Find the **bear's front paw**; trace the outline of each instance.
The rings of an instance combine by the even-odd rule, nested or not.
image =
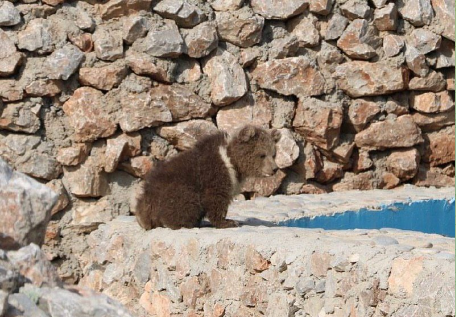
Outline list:
[[[226,219],[221,222],[215,225],[216,228],[228,228],[239,227],[239,223],[236,221],[234,220]]]

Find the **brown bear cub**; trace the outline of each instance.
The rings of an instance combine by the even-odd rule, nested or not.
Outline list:
[[[158,227],[167,227],[173,229],[199,227],[205,217],[217,228],[226,228],[238,226],[237,222],[226,218],[228,207],[234,196],[239,193],[240,185],[247,177],[264,177],[273,175],[277,168],[274,160],[275,154],[275,143],[280,137],[280,133],[273,129],[271,133],[263,129],[253,126],[245,126],[231,137],[222,132],[210,135],[201,140],[190,150],[181,153],[167,161],[161,163],[148,174],[135,198],[134,209],[137,220],[142,227],[147,230]]]

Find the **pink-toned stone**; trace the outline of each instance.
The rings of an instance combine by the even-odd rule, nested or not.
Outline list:
[[[419,166],[420,156],[418,150],[414,148],[410,149],[405,149],[397,150],[391,153],[388,157],[386,161],[386,167],[388,171],[392,173],[402,181],[408,180],[414,177],[418,171]]]
[[[441,36],[438,35],[431,31],[425,29],[419,28],[412,31],[409,38],[409,44],[417,49],[420,54],[426,54],[439,48],[441,44]]]
[[[396,31],[398,19],[397,16],[398,11],[395,3],[390,3],[384,7],[376,9],[374,13],[374,24],[378,30],[383,31]]]
[[[210,57],[203,67],[203,70],[209,77],[211,84],[211,99],[214,104],[218,106],[224,106],[234,102],[244,96],[247,91],[247,84],[244,71],[232,54],[224,50],[219,49],[212,57]]]
[[[248,7],[244,7],[238,11],[222,12],[217,12],[216,17],[217,29],[220,39],[241,47],[250,47],[260,42],[264,23],[264,18],[255,14]]]
[[[350,158],[354,149],[355,145],[353,141],[353,134],[345,134],[340,136],[338,144],[330,150],[320,149],[320,150],[324,155],[332,160],[340,163],[345,164],[349,163]]]
[[[373,162],[370,158],[369,153],[368,151],[364,151],[360,149],[360,150],[356,151],[354,155],[353,156],[353,164],[352,168],[355,173],[357,173],[365,171],[369,169],[373,166]]]
[[[317,174],[316,180],[320,183],[329,183],[344,176],[343,165],[335,162],[330,161],[324,157],[323,158],[323,166],[322,168]]]
[[[138,15],[133,15],[126,18],[123,23],[123,39],[126,43],[131,44],[139,38],[144,37],[147,33],[148,29],[147,28],[147,20],[145,17]]]
[[[189,1],[185,0],[161,0],[158,4],[154,6],[153,10],[165,18],[171,19],[175,21],[179,27],[191,28],[202,22],[206,20],[206,14],[197,6],[193,3]]]
[[[316,178],[317,174],[321,170],[323,163],[321,157],[320,152],[316,150],[310,142],[306,142],[304,146],[300,145],[300,154],[295,164],[290,168],[294,171],[299,175],[306,179],[306,180]]]
[[[149,31],[147,35],[144,39],[138,40],[135,42],[133,47],[138,50],[156,57],[164,57],[175,58],[186,52],[185,44],[179,31],[179,29],[173,20],[165,20],[161,23],[155,24]]]
[[[441,34],[446,38],[454,42],[455,42],[455,5],[454,1],[450,0],[431,0],[432,4],[432,8],[434,9],[435,15],[435,19],[432,21],[437,23],[441,28]]]
[[[196,142],[203,137],[207,135],[218,131],[214,124],[212,122],[204,120],[190,120],[171,125],[158,128],[157,133],[162,137],[167,140],[177,148],[180,150],[187,150],[193,147]]]
[[[53,42],[53,35],[48,21],[44,19],[39,18],[37,19],[33,19],[28,23],[26,28],[20,31],[17,36],[18,40],[18,48],[22,50],[26,50],[31,52],[46,53],[50,53],[54,49]]]
[[[435,132],[427,133],[423,135],[425,140],[425,149],[423,157],[422,156],[423,161],[430,163],[431,166],[436,166],[455,161],[455,128],[456,127],[452,126]]]
[[[376,35],[375,29],[368,25],[367,20],[361,19],[356,19],[347,27],[337,42],[337,46],[345,52],[349,57],[357,59],[363,59],[367,60],[377,55],[374,47]]]
[[[441,92],[435,93],[431,92],[421,93],[412,93],[410,96],[410,106],[414,109],[421,112],[427,113],[431,113],[446,112],[454,108],[454,103],[448,91],[445,90]]]
[[[213,9],[217,11],[233,11],[238,9],[242,7],[244,0],[208,0],[208,1]]]
[[[134,156],[140,154],[141,150],[141,135],[138,133],[132,133],[128,134],[120,134],[111,138],[107,139],[107,144],[105,152],[104,165],[104,170],[109,173],[114,172],[121,161]]]
[[[262,15],[265,19],[286,19],[293,16],[297,15],[303,12],[308,6],[308,2],[304,0],[300,0],[284,2],[281,0],[251,0],[250,4],[255,13]]]
[[[81,68],[79,71],[79,80],[82,85],[91,86],[97,89],[104,90],[111,90],[112,88],[117,87],[126,76],[127,74],[127,67],[122,64],[117,64],[113,63],[106,66],[94,68]]]
[[[147,174],[154,166],[154,160],[149,156],[135,156],[137,157],[133,157],[126,161],[120,163],[118,168],[125,171],[130,174],[137,177],[144,178]]]
[[[383,49],[386,55],[386,56],[391,57],[397,55],[401,51],[405,44],[405,43],[404,39],[400,36],[392,34],[390,34],[383,37]]]
[[[64,184],[68,184],[70,193],[78,197],[97,197],[104,196],[107,192],[109,187],[106,175],[99,166],[99,162],[95,162],[93,158],[89,157],[85,162],[78,166],[74,167],[68,166],[64,168],[64,179],[63,177]]]
[[[330,254],[328,253],[316,252],[312,254],[310,261],[310,266],[311,272],[314,276],[319,277],[326,277],[327,275],[327,271],[331,268],[330,263],[332,258]]]
[[[205,295],[209,291],[208,286],[208,281],[207,277],[204,273],[199,276],[193,276],[185,280],[180,286],[180,291],[182,295],[183,301],[187,307],[195,308],[197,299]]]
[[[452,41],[445,39],[443,39],[443,40],[440,47],[437,51],[432,54],[432,59],[435,58],[435,68],[439,69],[444,68],[450,67],[454,68],[455,64],[456,55],[455,54],[455,47]]]
[[[427,75],[429,71],[429,67],[427,63],[426,64],[426,59],[425,55],[420,53],[417,49],[412,46],[407,46],[405,51],[405,55],[407,66],[414,73],[418,76],[423,77]]]
[[[378,182],[375,177],[373,171],[368,171],[356,174],[349,172],[344,173],[344,178],[337,183],[332,186],[332,190],[336,192],[340,191],[357,190],[371,190],[376,188],[375,183]]]
[[[54,206],[51,211],[51,215],[53,215],[62,210],[69,204],[69,199],[68,194],[62,182],[63,181],[59,179],[55,179],[45,184],[48,187],[55,192],[58,196],[57,202]]]
[[[283,180],[286,176],[286,173],[279,169],[273,176],[261,178],[248,178],[242,186],[241,188],[241,192],[253,193],[253,197],[267,197],[274,194],[279,188]]]
[[[380,180],[379,188],[384,189],[391,189],[396,187],[400,184],[401,180],[396,176],[392,173],[386,172],[384,172],[381,177],[381,182]]]
[[[84,161],[87,157],[91,149],[91,145],[87,143],[74,143],[71,147],[63,148],[59,149],[56,157],[57,161],[63,165],[70,166],[75,166],[79,164]]]
[[[432,20],[434,14],[432,8],[430,0],[399,0],[398,3],[399,11],[401,16],[415,26],[422,26],[426,24],[428,25]]]
[[[327,187],[318,183],[309,182],[306,184],[304,184],[300,190],[300,193],[305,194],[324,194],[329,192],[328,188]]]
[[[361,61],[354,61],[352,62],[347,62],[337,67],[336,68],[335,76],[337,80],[338,87],[352,97],[371,96],[387,94],[406,89],[408,82],[408,73],[405,68],[394,66],[392,66],[382,62],[372,63]]]
[[[60,4],[64,3],[64,0],[43,0],[44,3],[49,5],[52,6],[56,6]]]
[[[258,98],[251,93],[247,93],[245,96],[231,105],[221,108],[217,113],[216,120],[218,128],[227,132],[232,133],[246,124],[251,124],[263,127],[268,128],[272,119],[272,110],[270,106],[262,100]]]
[[[58,95],[62,91],[63,87],[62,82],[58,80],[46,79],[37,79],[39,80],[32,81],[29,85],[25,86],[25,91],[27,95],[31,96],[48,97],[52,97]]]
[[[24,55],[16,50],[14,43],[4,31],[0,29],[0,46],[2,47],[2,51],[0,53],[0,77],[5,77],[14,74],[18,68],[22,63],[24,59]]]
[[[365,127],[381,110],[380,106],[375,102],[370,101],[363,99],[355,99],[352,100],[348,110],[348,123],[352,125],[354,129],[358,132],[362,131]]]
[[[100,11],[102,18],[106,20],[118,17],[125,16],[138,12],[142,10],[149,11],[153,0],[112,0],[104,4],[100,7]]]
[[[253,246],[249,246],[246,251],[245,254],[245,264],[247,268],[250,272],[254,274],[268,269],[270,265],[270,262],[263,257]]]
[[[12,79],[4,79],[6,80],[1,80],[0,91],[0,97],[3,101],[12,102],[22,100],[24,95],[23,88],[16,80]]]
[[[79,35],[70,35],[68,36],[70,41],[77,47],[82,51],[88,53],[86,52],[91,52],[94,48],[94,42],[93,44],[92,34],[88,33],[83,33]]]
[[[273,90],[284,95],[295,95],[299,97],[314,96],[320,95],[324,92],[325,84],[324,78],[318,69],[311,65],[311,61],[305,57],[292,57],[279,60],[275,60],[258,65],[251,74],[261,88]]]
[[[270,59],[280,59],[296,55],[299,48],[299,42],[296,36],[292,35],[283,38],[279,38],[274,40],[270,43],[269,56]],[[249,58],[253,58],[253,60],[248,61],[247,64],[252,63],[259,57],[261,56],[262,52],[257,48],[251,56],[245,56],[240,57],[244,59],[240,62],[245,68],[246,66],[245,57]],[[258,55],[253,55],[258,52]]]
[[[316,13],[320,15],[328,15],[331,11],[334,1],[332,0],[310,0],[309,6],[309,10],[314,13]]]
[[[423,132],[434,131],[446,126],[453,125],[455,124],[455,113],[454,109],[448,112],[436,113],[424,113],[416,112],[412,114],[412,117],[415,122],[420,128]]]
[[[0,129],[4,129],[12,131],[30,133],[35,133],[40,128],[41,124],[39,117],[41,106],[42,105],[29,102],[21,102],[17,103],[10,103],[3,105],[0,102]]]
[[[447,83],[442,73],[431,70],[425,77],[415,77],[410,80],[409,85],[409,90],[420,90],[438,92],[443,90],[447,87]]]
[[[446,89],[450,91],[455,91],[455,69],[453,68],[451,68],[444,72],[445,76],[446,84]]]
[[[195,59],[186,58],[182,58],[178,63],[176,68],[177,72],[175,79],[179,83],[187,83],[196,82],[203,77],[203,73],[199,61]]]
[[[309,13],[304,13],[288,21],[287,26],[288,31],[297,38],[300,47],[313,47],[318,45],[320,41],[320,35],[316,25],[318,21],[316,17]]]
[[[159,105],[168,108],[171,113],[173,121],[182,121],[194,118],[203,118],[207,116],[211,109],[211,104],[207,103],[200,97],[190,90],[183,86],[175,84],[176,85],[160,85],[151,89],[150,93],[152,100],[152,106],[157,106]]]
[[[156,58],[145,53],[142,53],[131,50],[127,52],[126,60],[127,64],[132,70],[135,74],[140,75],[144,75],[149,76],[153,79],[162,82],[169,83],[173,81],[173,74],[174,69],[173,65],[170,61],[163,59]]]
[[[373,123],[367,128],[356,135],[355,140],[357,146],[376,149],[394,148],[403,147],[410,147],[416,144],[423,142],[420,129],[415,123],[410,115],[403,115],[394,120],[389,120]]]
[[[181,30],[184,41],[187,48],[187,54],[191,57],[196,58],[200,58],[209,55],[211,51],[217,48],[218,40],[217,28],[215,23],[211,21],[202,23],[191,29],[183,29]]]
[[[413,184],[417,186],[429,187],[432,186],[439,188],[442,187],[455,187],[455,178],[446,175],[443,170],[437,167],[431,167],[427,165],[420,165],[419,171],[413,180]]]
[[[371,14],[371,9],[367,3],[367,2],[362,1],[350,0],[346,2],[340,7],[342,14],[351,20],[360,19],[364,19],[368,18]]]
[[[306,140],[324,149],[328,150],[335,146],[337,143],[343,118],[343,111],[340,104],[326,102],[312,98],[308,99],[301,99],[298,104],[295,117],[293,122],[293,126],[297,132],[301,134]]]
[[[278,167],[282,169],[291,166],[295,162],[299,155],[299,147],[294,139],[293,135],[289,129],[284,128],[278,130],[282,136],[276,144],[276,154],[275,161]]]
[[[391,294],[395,294],[399,296],[403,296],[404,292],[407,297],[412,296],[414,289],[414,283],[423,268],[423,257],[416,257],[410,259],[398,258],[393,261],[390,275],[388,279],[389,291]]]
[[[115,133],[117,125],[109,113],[108,107],[103,102],[103,94],[99,91],[89,87],[81,87],[76,90],[73,95],[63,106],[64,112],[69,116],[69,120],[75,131],[74,139],[78,142],[92,141],[102,137],[107,137]]]

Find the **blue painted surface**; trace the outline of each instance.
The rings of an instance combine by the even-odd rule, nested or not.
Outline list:
[[[328,230],[342,230],[359,228],[364,229],[396,228],[406,230],[420,231],[426,233],[435,233],[451,237],[455,237],[455,199],[450,200],[436,200],[418,201],[407,203],[398,203],[391,205],[384,206],[379,210],[362,209],[358,211],[349,211],[329,216],[319,216],[312,218],[302,218],[284,221],[278,224],[282,226],[309,228],[322,228]]]

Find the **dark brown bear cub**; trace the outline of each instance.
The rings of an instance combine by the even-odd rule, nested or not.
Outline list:
[[[277,168],[274,160],[275,154],[275,143],[280,137],[280,133],[274,130],[270,133],[263,129],[252,126],[246,126],[238,131],[234,136],[230,137],[221,132],[208,136],[197,143],[193,149],[183,152],[169,160],[160,164],[147,175],[138,194],[135,198],[134,209],[137,220],[142,227],[147,230],[158,227],[167,227],[173,229],[198,227],[205,216],[215,228],[223,228],[234,227],[238,225],[235,221],[226,219],[229,204],[234,196],[239,192],[240,184],[248,177],[263,177],[273,175]]]

